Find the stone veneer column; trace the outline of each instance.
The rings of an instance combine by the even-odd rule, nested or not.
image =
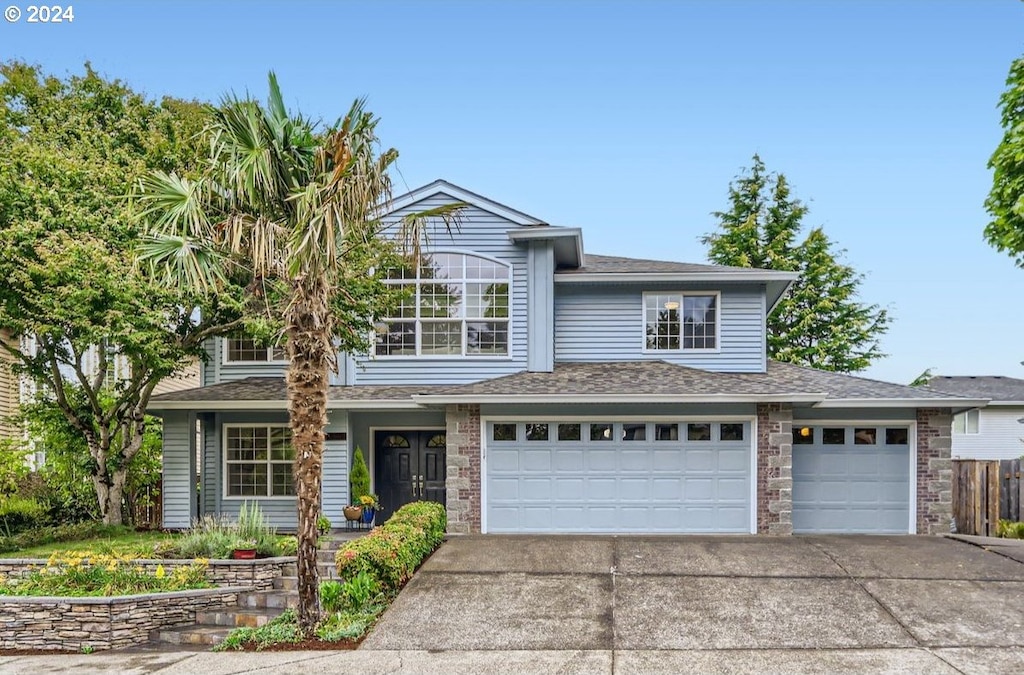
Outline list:
[[[941,534],[949,532],[952,515],[951,409],[918,409],[916,414],[917,430],[917,534]]]
[[[757,532],[761,534],[792,535],[792,409],[788,404],[757,404]]]
[[[481,517],[481,446],[480,409],[478,405],[449,405],[446,410],[446,464],[447,468],[446,485],[446,503],[449,533],[479,533]]]

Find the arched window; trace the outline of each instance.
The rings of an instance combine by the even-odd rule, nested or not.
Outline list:
[[[509,290],[510,270],[507,265],[471,254],[453,253],[436,253],[425,257],[416,268],[398,268],[389,271],[386,283],[400,288],[406,293],[391,317],[383,319],[378,333],[375,352],[379,356],[506,356],[509,352]]]

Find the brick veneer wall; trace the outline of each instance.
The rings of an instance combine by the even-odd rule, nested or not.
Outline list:
[[[757,532],[764,534],[791,535],[792,530],[792,408],[786,404],[757,404]]]
[[[479,405],[468,405],[460,404],[448,406],[446,412],[447,441],[446,454],[447,471],[446,482],[446,506],[448,514],[448,532],[453,533],[479,533],[481,518],[481,433]]]
[[[118,597],[94,597],[80,598],[54,597],[0,596],[0,649],[80,650],[84,647],[97,650],[116,649],[144,643],[149,640],[151,631],[195,621],[196,611],[228,607],[236,603],[238,593],[250,589],[235,587]]]
[[[918,409],[916,417],[917,425],[917,534],[941,534],[949,532],[952,515],[951,409]]]

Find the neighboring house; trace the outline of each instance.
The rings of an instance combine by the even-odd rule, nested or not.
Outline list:
[[[6,350],[0,349],[0,441],[14,438],[21,433],[19,429],[8,421],[9,416],[17,412],[19,401],[19,378],[11,371],[12,358]],[[0,331],[0,341],[13,345],[16,341],[5,331]]]
[[[952,430],[952,454],[954,458],[991,460],[1020,458],[1024,453],[1024,379],[996,376],[938,376],[930,379],[928,384],[930,388],[963,396],[990,400],[986,406],[961,412],[954,416]]]
[[[952,415],[987,401],[777,363],[766,357],[766,318],[796,277],[791,273],[588,254],[579,228],[557,227],[441,180],[394,199],[391,218],[454,202],[466,203],[459,228],[434,233],[420,270],[395,270],[389,282],[409,288],[411,298],[380,322],[372,355],[341,355],[342,367],[331,386],[323,481],[323,510],[337,524],[348,501],[348,466],[354,447],[364,452],[386,516],[404,503],[425,498],[447,504],[451,533],[641,532],[645,533],[948,532],[950,519],[950,431]],[[256,500],[275,525],[294,529],[296,516],[282,353],[244,340],[210,340],[200,388],[155,397],[150,409],[164,418],[164,526],[186,528],[197,513],[235,514],[246,501]],[[642,225],[632,224],[624,236],[642,236]],[[198,467],[202,489],[193,489]]]

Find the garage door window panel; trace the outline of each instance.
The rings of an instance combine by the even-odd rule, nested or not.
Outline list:
[[[720,425],[720,441],[744,441],[744,425],[735,423],[724,423]]]
[[[906,428],[886,428],[885,435],[885,443],[888,445],[908,445],[908,438],[909,430]]]
[[[793,445],[810,445],[815,443],[815,431],[813,428],[804,426],[805,427],[794,427],[792,433],[792,441]]]
[[[711,424],[705,423],[691,423],[687,425],[687,441],[711,441]]]
[[[854,428],[854,445],[875,445],[877,440],[877,429],[873,428]]]
[[[846,444],[846,428],[822,428],[822,445],[842,445]]]
[[[494,424],[492,428],[492,440],[497,441],[515,441],[517,438],[517,424]]]
[[[589,424],[589,430],[590,440],[599,442],[604,441],[613,441],[613,425],[605,423],[603,424]]]
[[[561,442],[581,441],[581,424],[558,424],[558,440]]]
[[[525,424],[525,435],[527,441],[547,441],[549,437],[549,433],[548,424]]]

